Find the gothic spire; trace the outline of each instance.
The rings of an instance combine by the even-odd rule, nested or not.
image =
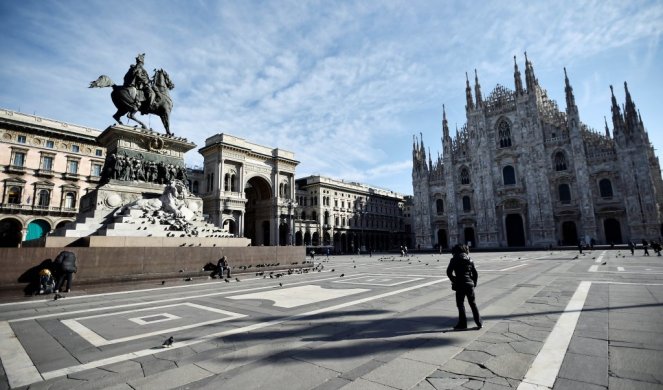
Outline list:
[[[613,129],[613,135],[618,131],[622,130],[623,124],[623,118],[621,114],[620,109],[614,94],[614,90],[612,85],[610,85],[612,106],[611,109],[612,113]]]
[[[567,105],[567,112],[569,112],[569,110],[577,110],[577,109],[573,92],[573,89],[570,84],[567,73],[566,69],[564,66],[565,82],[566,103]]]
[[[525,71],[527,92],[529,93],[535,91],[535,86],[537,83],[534,73],[533,67],[532,63],[528,60],[526,52],[525,51],[526,67]]]
[[[607,119],[604,115],[605,129],[605,134],[607,138],[610,138],[610,131],[607,123]]]
[[[445,106],[443,104],[443,118],[442,122],[443,132],[443,138],[446,140],[450,138],[449,133],[448,122],[446,116]]]
[[[481,88],[479,83],[478,76],[476,68],[475,69],[475,89],[476,107],[480,109],[483,105],[482,99]]]
[[[516,59],[516,57],[514,54],[514,77],[516,93],[518,95],[523,95],[524,91],[523,90],[521,75],[519,71]]]
[[[635,104],[632,99],[630,93],[628,89],[627,82],[624,82],[625,94],[626,100],[624,110],[624,118],[627,129],[632,132],[636,130],[639,121],[636,108],[635,109]]]
[[[467,71],[466,73],[466,111],[474,109],[474,105],[473,100],[472,93],[468,76]]]

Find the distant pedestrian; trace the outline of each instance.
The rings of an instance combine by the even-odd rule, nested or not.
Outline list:
[[[226,256],[222,256],[217,262],[217,266],[213,273],[210,276],[215,279],[217,274],[222,279],[225,272],[227,274],[226,278],[231,278],[231,270]]]
[[[330,250],[328,247],[326,250],[326,256],[328,260],[329,257]]]
[[[70,292],[72,287],[73,274],[77,272],[76,256],[73,252],[67,251],[61,251],[53,262],[58,273],[58,281],[55,287],[54,293],[62,291]],[[67,283],[67,289],[64,291],[64,286],[65,278]]]
[[[579,238],[578,243],[578,249],[580,254],[584,253],[583,252],[583,243]]]
[[[594,248],[595,243],[595,239],[593,238],[591,238],[590,241],[590,249],[593,250]]]
[[[482,328],[482,323],[478,309],[475,302],[475,296],[474,289],[477,285],[478,278],[478,274],[472,261],[469,256],[469,248],[465,245],[456,244],[451,251],[453,256],[451,259],[446,271],[448,277],[452,284],[452,289],[456,291],[456,304],[458,308],[459,316],[458,323],[454,326],[454,330],[467,329],[467,321],[465,311],[464,301],[466,296],[472,312],[474,321],[479,329]]]
[[[657,241],[652,241],[651,245],[653,250],[657,253],[657,256],[661,256],[661,248],[662,250],[661,244]]]
[[[402,247],[404,248],[404,254],[407,258],[408,254],[408,250],[407,246]]]
[[[631,239],[628,243],[629,250],[630,250],[632,255],[634,255],[635,247],[635,245]]]
[[[310,251],[311,261],[314,261],[315,253],[315,251],[313,250]]]
[[[643,255],[648,256],[650,256],[648,249],[649,245],[648,241],[646,239],[642,239],[642,244],[644,251]]]

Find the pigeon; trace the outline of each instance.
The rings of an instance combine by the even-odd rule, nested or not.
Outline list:
[[[167,348],[171,347],[174,341],[174,337],[172,336],[171,336],[163,342],[162,346],[163,348]]]
[[[225,282],[228,283],[229,283],[229,280],[228,279],[224,279]]]
[[[190,277],[188,277],[183,280],[185,281],[192,281],[192,278]]]
[[[238,282],[240,282],[240,279],[236,277],[235,280]]]
[[[183,273],[184,271],[185,270],[181,269],[180,268],[179,273]]]
[[[283,286],[282,283],[279,283],[279,286],[282,287]]]
[[[602,265],[606,265],[607,263],[608,262],[603,262]]]
[[[335,270],[336,269],[332,269],[331,272],[334,272]]]
[[[346,274],[341,274],[340,277],[344,277],[345,275]]]
[[[162,280],[161,283],[163,285],[165,285],[165,280]]]
[[[63,298],[64,298],[64,296],[58,293],[56,294],[55,294],[53,299],[56,300]]]
[[[353,267],[356,268],[356,265]]]

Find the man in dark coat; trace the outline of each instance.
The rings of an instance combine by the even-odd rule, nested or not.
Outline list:
[[[222,256],[217,262],[217,266],[214,272],[210,275],[212,278],[216,278],[216,275],[219,275],[220,278],[222,278],[225,270],[227,274],[227,278],[231,278],[231,274],[230,267],[227,261],[226,256]]]
[[[476,287],[478,279],[478,274],[472,261],[469,256],[469,248],[465,245],[456,244],[451,251],[453,256],[447,268],[446,272],[449,279],[452,283],[452,287],[456,292],[456,302],[459,313],[459,319],[457,325],[453,328],[457,330],[467,328],[467,321],[465,312],[464,301],[466,296],[471,309],[474,320],[478,328],[482,328],[482,323],[478,309],[475,302],[474,288]]]
[[[76,260],[76,256],[74,253],[67,251],[62,251],[57,256],[54,261],[55,267],[58,272],[58,280],[55,291],[57,294],[62,288],[66,277],[67,284],[66,292],[70,292],[72,287],[73,274],[77,272]]]

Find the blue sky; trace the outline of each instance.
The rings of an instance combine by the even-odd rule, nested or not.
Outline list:
[[[113,123],[111,116],[115,111],[107,89],[87,89],[88,83],[104,73],[118,83],[138,53],[146,53],[145,69],[166,69],[174,82],[171,130],[203,147],[205,138],[222,132],[294,152],[300,163],[296,176],[315,174],[357,181],[411,195],[412,135],[421,133],[433,156],[441,152],[441,116],[444,103],[451,128],[465,124],[465,74],[477,69],[484,96],[488,96],[497,83],[513,88],[513,58],[516,54],[522,74],[526,50],[542,87],[565,109],[563,67],[567,68],[583,123],[602,131],[604,115],[610,118],[610,84],[614,85],[618,102],[624,102],[623,81],[627,83],[657,152],[663,150],[663,47],[663,1],[353,1],[81,1],[0,0],[0,107],[101,129]],[[186,157],[188,165],[202,165],[202,156],[191,151]],[[158,130],[163,129],[157,116],[142,117]]]

